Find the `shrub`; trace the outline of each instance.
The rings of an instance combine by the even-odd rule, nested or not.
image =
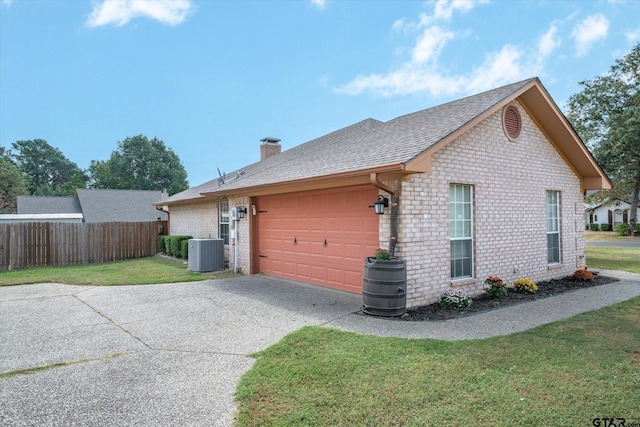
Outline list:
[[[168,255],[175,257],[182,257],[182,241],[187,240],[192,238],[191,236],[177,235],[173,235],[171,236],[165,236],[168,238],[165,242],[166,251]]]
[[[599,224],[597,223],[590,223],[589,226],[590,230],[593,231],[599,231]]]
[[[171,255],[170,240],[170,236],[169,236],[163,235],[165,236],[159,236],[159,242],[161,242],[161,246],[162,252],[163,252],[168,255]]]
[[[538,290],[538,286],[531,280],[527,278],[520,278],[514,282],[513,287],[517,292],[526,293],[536,293]]]
[[[469,307],[473,300],[469,297],[465,291],[456,289],[448,289],[441,297],[439,303],[440,307],[449,309],[456,308],[462,308]]]
[[[508,290],[507,286],[504,284],[503,280],[496,276],[489,276],[484,282],[484,292],[492,296],[497,297],[501,297],[506,295]]]
[[[378,260],[389,260],[391,257],[391,253],[388,251],[381,248],[378,248],[375,252],[375,258]]]
[[[180,251],[182,259],[188,259],[188,239],[185,239],[181,241],[181,251]]]
[[[622,236],[626,236],[630,234],[631,229],[629,225],[630,224],[620,223],[622,224],[618,224],[614,227],[614,231],[619,235]]]
[[[165,244],[164,235],[163,237],[162,235],[157,237],[157,248],[158,252],[164,253],[165,251]]]
[[[608,224],[601,224],[600,227],[601,231],[611,231],[610,225]]]
[[[573,274],[573,276],[574,280],[579,281],[588,281],[593,280],[594,276],[593,275],[590,271],[579,269],[581,270],[576,270]]]

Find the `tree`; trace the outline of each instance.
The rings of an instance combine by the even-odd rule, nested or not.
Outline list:
[[[66,158],[60,150],[48,144],[46,140],[40,139],[23,140],[13,143],[12,148],[18,152],[11,151],[9,155],[27,178],[29,194],[34,195],[49,196],[74,195],[76,188],[84,188],[89,177],[73,162]]]
[[[118,143],[118,149],[112,153],[110,159],[106,161],[92,161],[89,170],[93,188],[114,189],[156,190],[167,189],[170,195],[188,189],[187,174],[178,156],[160,140],[154,138],[150,140],[141,134],[133,137],[129,137]]]
[[[637,221],[636,215],[640,193],[640,42],[625,57],[617,60],[608,73],[589,81],[580,82],[582,91],[570,97],[568,103],[568,117],[578,133],[592,150],[596,159],[614,183],[614,189],[600,194],[600,201],[611,200],[617,198],[625,198],[631,195],[631,206],[630,219]]]
[[[21,170],[12,162],[7,158],[0,155],[0,213],[5,214],[15,214],[17,211],[17,195],[28,195],[28,188],[26,180]]]

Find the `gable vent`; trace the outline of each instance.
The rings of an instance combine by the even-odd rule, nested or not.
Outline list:
[[[513,105],[509,105],[504,108],[503,113],[503,128],[505,133],[509,140],[514,141],[518,138],[521,132],[522,128],[522,120],[519,112],[517,108]]]

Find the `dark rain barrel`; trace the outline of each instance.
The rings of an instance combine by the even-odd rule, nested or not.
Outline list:
[[[370,315],[394,317],[404,314],[406,307],[406,265],[405,260],[397,258],[393,258],[389,260],[379,260],[368,256],[365,261],[363,292],[363,312]]]

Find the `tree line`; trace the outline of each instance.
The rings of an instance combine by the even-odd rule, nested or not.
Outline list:
[[[52,196],[74,196],[77,188],[151,190],[167,189],[170,195],[188,189],[187,173],[178,156],[160,140],[156,138],[149,139],[141,134],[118,142],[117,147],[107,161],[93,160],[87,170],[83,170],[65,156],[59,149],[52,146],[44,139],[22,140],[12,143],[10,148],[0,146],[0,213],[17,213],[16,201],[18,195]]]

